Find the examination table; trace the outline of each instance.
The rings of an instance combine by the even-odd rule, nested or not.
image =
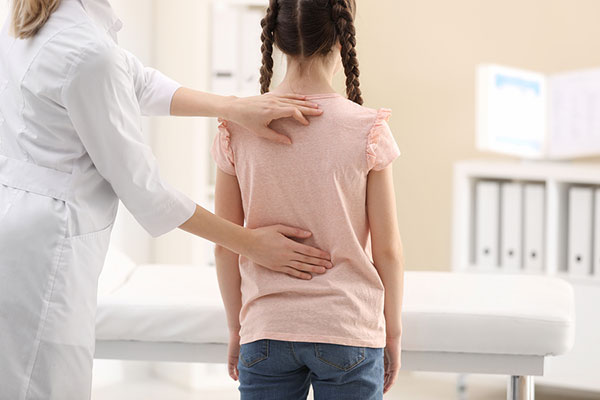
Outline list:
[[[509,376],[507,400],[534,400],[533,376],[543,375],[545,357],[563,354],[572,346],[574,335],[574,298],[570,285],[559,278],[524,275],[456,273],[446,272],[408,272],[405,276],[402,349],[402,370],[500,374]],[[225,362],[228,336],[225,314],[220,296],[214,267],[171,265],[136,265],[123,257],[109,256],[100,283],[96,330],[96,358],[108,359],[218,363]]]

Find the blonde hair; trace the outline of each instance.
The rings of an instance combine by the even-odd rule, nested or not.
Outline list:
[[[60,0],[13,0],[12,19],[12,29],[15,37],[22,39],[29,38],[33,36],[39,31],[59,5]]]

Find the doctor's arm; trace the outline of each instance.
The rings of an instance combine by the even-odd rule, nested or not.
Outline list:
[[[287,266],[301,255],[306,261],[293,271],[295,276],[305,278],[310,275],[303,271],[312,271],[316,265],[328,264],[329,255],[323,251],[297,243],[285,236],[309,237],[310,233],[291,228],[278,226],[255,229],[247,229],[218,217],[197,205],[189,198],[167,184],[160,176],[157,162],[150,147],[145,143],[140,127],[139,104],[126,60],[118,49],[90,49],[73,68],[63,87],[62,102],[84,147],[99,173],[109,182],[113,190],[141,225],[153,236],[159,236],[178,227],[219,244],[268,268],[284,272]]]
[[[317,104],[306,101],[304,96],[291,94],[287,95],[277,95],[269,94],[258,96],[240,98],[233,96],[221,96],[183,87],[157,70],[145,66],[132,54],[123,50],[133,77],[135,90],[143,115],[203,116],[208,117],[219,117],[235,122],[261,137],[285,144],[290,144],[289,138],[274,131],[268,126],[273,120],[290,117],[305,125],[309,123],[306,116],[317,116],[323,114]]]

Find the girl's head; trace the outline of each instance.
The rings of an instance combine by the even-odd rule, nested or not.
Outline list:
[[[58,6],[61,0],[14,0],[12,11],[12,29],[15,37],[22,39],[30,38],[36,34],[46,22],[52,13]]]
[[[261,23],[263,30],[261,37],[262,43],[261,93],[268,92],[273,73],[273,45],[277,46],[286,55],[301,61],[322,58],[327,61],[339,47],[342,65],[346,76],[346,91],[349,99],[359,104],[363,103],[359,86],[359,74],[358,61],[355,48],[356,44],[354,22],[355,0],[270,0],[270,4],[266,14]]]

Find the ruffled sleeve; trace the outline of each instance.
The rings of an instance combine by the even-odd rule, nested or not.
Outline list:
[[[219,119],[218,133],[215,137],[211,150],[211,154],[218,168],[227,174],[235,176],[236,175],[233,150],[231,146],[231,136],[227,126],[227,121]]]
[[[372,170],[379,171],[384,169],[396,159],[400,155],[400,151],[387,122],[391,115],[391,110],[382,108],[378,111],[373,125],[368,134],[367,143],[367,150],[366,148],[368,171]]]

